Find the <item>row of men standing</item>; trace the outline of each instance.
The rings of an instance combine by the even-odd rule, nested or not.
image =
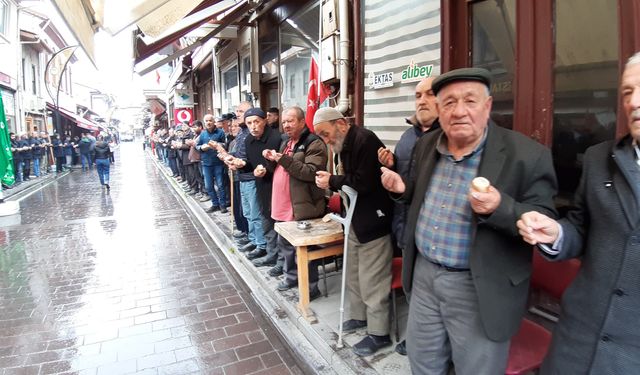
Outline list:
[[[31,175],[31,165],[33,165],[33,174],[38,178],[41,174],[41,166],[47,166],[48,150],[51,145],[48,137],[46,133],[32,132],[34,133],[27,133],[17,136],[13,133],[10,133],[11,150],[13,156],[15,179],[16,183],[29,180]]]
[[[637,210],[625,215],[608,215],[611,199],[604,196],[612,185],[637,191],[628,181],[638,177],[638,158],[632,158],[640,122],[640,55],[630,61],[623,76],[622,93],[632,135],[615,144],[610,142],[589,152],[587,169],[595,168],[604,185],[592,193],[590,176],[584,175],[576,204],[568,219],[557,224],[553,198],[558,190],[550,150],[521,134],[496,126],[489,118],[493,99],[490,95],[491,75],[483,69],[459,69],[420,83],[416,91],[416,123],[405,135],[407,148],[399,147],[394,156],[371,131],[351,124],[334,108],[318,109],[313,122],[317,136],[309,132],[304,122],[304,113],[298,107],[283,111],[284,138],[266,124],[266,113],[243,102],[238,109],[244,140],[227,151],[218,143],[206,142],[229,168],[248,178],[244,181],[239,178],[244,214],[249,222],[249,246],[263,265],[281,266],[287,275],[277,288],[283,290],[295,286],[295,259],[287,249],[288,243],[273,232],[273,222],[318,217],[324,213],[324,189],[338,190],[348,184],[359,193],[349,240],[348,288],[350,297],[349,319],[343,325],[348,331],[366,327],[368,335],[352,348],[357,355],[370,355],[391,343],[389,336],[388,301],[391,272],[393,198],[407,210],[393,222],[405,220],[405,226],[393,227],[403,252],[403,285],[410,300],[407,346],[412,371],[417,374],[446,374],[454,367],[457,374],[501,374],[506,368],[511,337],[515,334],[526,309],[532,253],[529,243],[549,242],[559,255],[556,259],[585,254],[578,285],[567,292],[569,304],[564,304],[558,331],[543,369],[544,373],[629,373],[638,369],[637,327],[628,325],[623,328],[608,317],[612,314],[625,321],[631,318],[638,284],[621,278],[626,267],[622,258],[640,244],[636,237]],[[607,220],[619,223],[620,237],[609,241],[604,234]],[[481,175],[491,182],[485,191],[471,188],[471,180]],[[336,157],[327,169],[327,152],[321,140],[332,147]],[[592,206],[584,199],[584,194],[610,204]],[[612,146],[615,165],[602,161]],[[603,295],[608,290],[617,296],[615,302]],[[599,255],[620,260],[617,265]],[[626,257],[636,266],[638,257]],[[635,207],[636,200],[622,199]],[[575,313],[590,308],[589,314]],[[629,246],[617,246],[629,239]],[[316,280],[311,269],[311,283]],[[625,288],[615,288],[624,281]]]

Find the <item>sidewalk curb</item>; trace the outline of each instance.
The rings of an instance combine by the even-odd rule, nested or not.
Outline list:
[[[8,190],[3,189],[5,196],[4,200],[11,201],[20,201],[24,199],[60,178],[67,176],[71,172],[67,169],[66,171],[50,176],[51,174],[56,172],[51,172],[45,176],[42,177],[31,185],[12,194],[7,194]]]
[[[357,372],[342,359],[354,356],[348,348],[343,348],[336,352],[335,345],[329,345],[325,339],[299,314],[291,303],[286,301],[284,297],[271,288],[267,287],[265,281],[261,275],[256,272],[254,267],[249,260],[236,251],[235,245],[228,234],[224,232],[218,224],[221,220],[217,217],[211,217],[200,207],[198,203],[185,194],[176,181],[171,178],[168,172],[153,155],[146,152],[146,156],[150,158],[182,201],[220,249],[222,253],[249,289],[256,302],[280,333],[300,361],[304,362],[309,369],[320,375],[337,374],[353,374],[370,373],[378,373],[366,366]],[[322,333],[332,338],[336,335],[330,328],[318,323]]]

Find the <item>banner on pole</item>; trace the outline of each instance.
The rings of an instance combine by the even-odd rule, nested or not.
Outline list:
[[[15,181],[13,162],[13,156],[11,150],[11,143],[3,104],[1,92],[0,93],[0,178],[1,182],[7,185],[13,185]]]

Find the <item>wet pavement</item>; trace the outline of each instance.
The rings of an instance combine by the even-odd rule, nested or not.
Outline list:
[[[122,145],[111,170],[111,192],[101,189],[95,170],[90,173],[75,171],[22,199],[20,217],[3,218],[0,222],[0,374],[246,374],[253,373],[276,374],[303,373],[276,331],[263,316],[244,285],[216,253],[215,246],[192,221],[187,211],[171,192],[159,171],[144,154],[139,143]]]

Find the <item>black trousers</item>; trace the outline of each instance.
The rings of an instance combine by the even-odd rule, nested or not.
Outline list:
[[[248,233],[248,223],[243,213],[242,206],[240,190],[240,181],[234,181],[233,189],[233,211],[234,219],[236,226],[237,230],[243,232]]]
[[[189,186],[192,190],[199,191],[198,189],[198,185],[196,171],[197,165],[193,163],[187,165],[183,165],[184,171],[185,169],[186,180]]]
[[[197,183],[198,186],[197,191],[202,192],[200,193],[206,194],[206,192],[203,174],[202,176],[201,163],[199,162],[195,162],[197,163],[192,163],[195,169],[195,176]]]
[[[23,168],[23,180],[26,180],[30,178],[31,170],[31,159],[24,159],[23,162],[24,163]]]
[[[63,166],[66,162],[66,156],[59,156],[57,157],[56,158],[56,172],[58,172],[58,173],[63,171]]]

